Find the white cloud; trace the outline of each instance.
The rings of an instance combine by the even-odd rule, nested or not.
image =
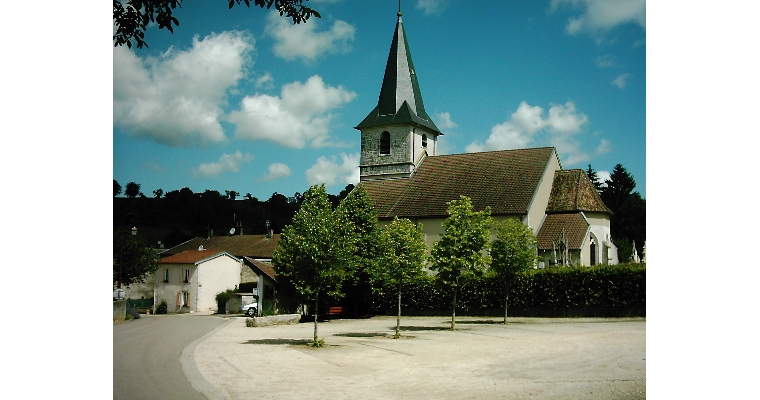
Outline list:
[[[328,31],[317,31],[318,25],[317,19],[313,18],[305,23],[297,24],[292,24],[289,19],[280,17],[278,12],[269,13],[269,19],[266,29],[267,34],[275,38],[274,52],[276,56],[288,60],[301,58],[305,61],[313,61],[325,53],[344,53],[350,51],[355,32],[355,27],[342,20],[336,20]]]
[[[439,14],[449,6],[449,0],[418,0],[417,5],[414,7],[417,9],[422,9],[425,14]]]
[[[612,67],[616,65],[616,61],[614,57],[610,55],[603,55],[605,56],[601,56],[597,57],[595,61],[597,66],[600,68],[608,68]]]
[[[631,22],[637,24],[643,28],[646,28],[646,4],[645,0],[552,0],[551,9],[556,10],[561,6],[567,4],[574,8],[579,8],[584,9],[584,13],[579,16],[569,18],[566,28],[566,32],[572,35],[584,32],[596,33],[607,31],[619,25]]]
[[[454,128],[458,126],[451,118],[449,112],[439,113],[435,114],[435,121],[437,126],[441,129],[445,130]]]
[[[273,78],[271,74],[267,72],[266,74],[260,77],[256,80],[256,87],[258,88],[267,87],[271,87],[272,85]]]
[[[601,139],[600,144],[597,146],[596,151],[599,154],[603,154],[608,153],[612,151],[612,147],[610,142],[609,141],[605,139]]]
[[[292,174],[291,170],[287,164],[281,163],[274,163],[269,165],[267,173],[262,176],[260,180],[267,181],[274,180],[280,178],[289,176]]]
[[[600,182],[604,188],[605,186],[606,188],[606,184],[605,182],[610,179],[610,172],[608,171],[596,171],[597,175],[598,182]]]
[[[332,116],[328,111],[354,99],[357,94],[345,90],[342,86],[334,87],[326,85],[320,76],[314,75],[304,83],[294,82],[283,86],[280,97],[261,94],[245,97],[240,104],[240,109],[230,113],[227,120],[237,125],[234,137],[245,139],[263,139],[272,141],[286,147],[294,148],[335,146],[329,134],[329,123]]]
[[[563,105],[552,105],[546,117],[543,108],[536,106],[531,106],[523,100],[508,121],[492,127],[490,135],[484,142],[476,141],[469,144],[465,150],[471,152],[525,148],[542,138],[541,132],[546,132],[550,134],[546,139],[540,140],[556,148],[562,157],[564,164],[570,165],[589,159],[588,155],[581,149],[580,145],[574,137],[588,121],[588,116],[577,111],[573,102],[568,102]]]
[[[199,165],[194,172],[194,176],[199,177],[216,177],[225,172],[238,172],[244,163],[252,162],[253,156],[249,154],[243,155],[239,150],[232,154],[222,154],[218,162],[214,163],[204,163]]]
[[[342,153],[340,162],[335,155],[329,159],[324,156],[318,158],[316,163],[306,171],[307,180],[309,185],[325,183],[327,187],[337,184],[357,184],[360,179],[359,165],[360,153],[349,154]]]
[[[621,89],[625,88],[629,80],[631,79],[631,75],[627,73],[623,73],[625,74],[621,74],[614,79],[612,83]]]
[[[224,112],[225,96],[245,75],[244,65],[249,61],[248,53],[254,48],[253,39],[242,32],[225,32],[206,36],[201,40],[196,36],[190,49],[178,50],[171,48],[159,57],[140,58],[124,45],[113,49],[113,110],[114,126],[125,130],[134,135],[174,147],[202,145],[225,141],[225,136],[219,121]]]

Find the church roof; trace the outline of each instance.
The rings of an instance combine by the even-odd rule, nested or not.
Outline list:
[[[554,243],[564,235],[567,240],[568,249],[580,249],[586,236],[587,231],[589,227],[589,223],[580,212],[566,214],[547,214],[536,236],[538,249],[547,250],[551,250]]]
[[[490,205],[493,215],[523,215],[527,213],[543,175],[551,158],[555,153],[552,147],[540,148],[522,149],[426,157],[413,176],[407,178],[365,181],[360,183],[372,200],[379,219],[390,219],[396,216],[403,218],[422,218],[447,217],[447,202],[459,199],[460,195],[465,195],[471,198],[474,208],[479,211]]]
[[[399,14],[390,50],[380,93],[377,105],[361,123],[354,128],[359,130],[371,127],[398,124],[415,124],[426,128],[438,134],[442,134],[432,120],[425,111],[415,69],[412,60],[400,13]]]
[[[584,211],[598,212],[612,214],[611,210],[605,205],[593,185],[584,171],[579,169],[572,170],[561,170],[555,171],[550,198],[546,211],[547,214],[556,213],[562,213]]]

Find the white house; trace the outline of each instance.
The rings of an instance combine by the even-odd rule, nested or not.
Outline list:
[[[239,284],[243,262],[225,251],[207,250],[201,247],[197,250],[188,250],[159,260],[159,266],[155,274],[154,288],[156,305],[160,304],[162,300],[166,301],[168,312],[173,313],[213,311],[217,311],[216,295],[229,289],[233,289]]]

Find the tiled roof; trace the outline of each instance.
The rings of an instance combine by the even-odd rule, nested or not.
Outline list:
[[[568,241],[568,249],[580,249],[589,227],[589,224],[580,212],[575,213],[561,214],[547,214],[541,226],[537,235],[537,249],[552,250],[552,243],[555,243],[561,237],[564,229],[564,234]]]
[[[197,250],[201,245],[208,250],[214,249],[215,250],[225,251],[239,258],[241,257],[262,258],[272,258],[275,249],[277,248],[280,236],[279,234],[275,234],[270,238],[265,235],[244,235],[222,236],[207,238],[200,237],[192,239],[184,243],[164,251],[161,255],[163,257],[181,252],[187,250]]]
[[[196,249],[194,250],[188,250],[163,258],[158,261],[159,263],[182,264],[194,264],[200,261],[214,256],[221,255],[225,253],[223,250],[215,250],[209,249],[201,251]]]
[[[541,178],[554,152],[554,148],[548,147],[426,157],[412,177],[402,179],[365,181],[361,183],[374,203],[379,219],[389,219],[395,216],[410,218],[448,217],[446,203],[463,195],[470,197],[476,210],[482,210],[487,206],[491,207],[493,215],[525,215],[538,187]]]
[[[246,265],[252,266],[256,268],[266,275],[271,279],[276,282],[276,278],[278,274],[276,272],[271,264],[257,260],[248,257],[244,257],[245,262],[246,260]]]
[[[584,170],[577,169],[573,170],[561,170],[555,171],[550,199],[545,213],[563,213],[581,211],[589,211],[606,213],[611,214],[611,210],[605,205],[586,174]]]

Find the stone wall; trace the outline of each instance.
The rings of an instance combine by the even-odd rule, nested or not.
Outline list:
[[[113,322],[120,322],[125,320],[126,312],[126,300],[122,299],[123,300],[113,300]]]

